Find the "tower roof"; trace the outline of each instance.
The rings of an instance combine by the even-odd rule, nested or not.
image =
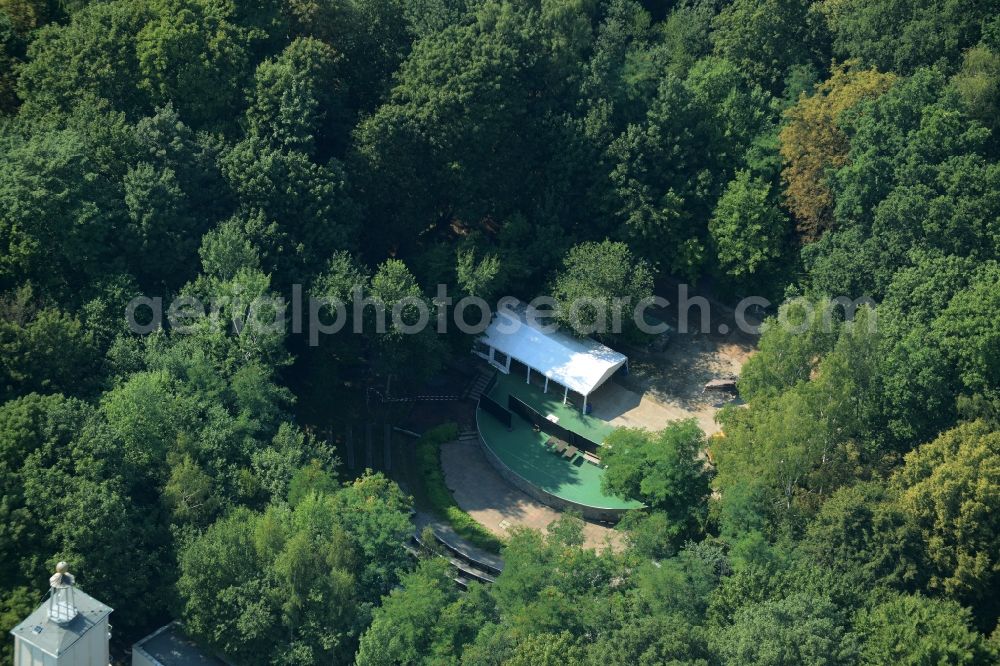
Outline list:
[[[49,605],[47,599],[36,610],[10,632],[16,637],[36,647],[47,654],[57,657],[64,653],[87,632],[109,615],[114,610],[77,588],[74,591],[74,601],[79,614],[68,623],[60,625],[49,619],[48,609]]]

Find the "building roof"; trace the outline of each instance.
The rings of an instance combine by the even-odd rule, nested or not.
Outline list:
[[[179,622],[173,622],[161,627],[131,647],[133,652],[144,652],[153,662],[162,666],[229,666],[226,662],[200,647],[184,634],[184,630]]]
[[[172,622],[134,644],[133,651],[143,652],[155,663],[165,666],[228,666],[228,663],[200,647],[184,634],[182,627],[178,622]]]
[[[113,609],[90,596],[78,588],[74,588],[73,595],[78,614],[73,620],[62,626],[48,619],[48,600],[44,601],[40,606],[10,632],[16,637],[34,646],[49,655],[57,657],[64,653],[88,631],[98,624],[111,613]]]
[[[506,354],[561,385],[583,395],[588,395],[608,379],[619,368],[627,362],[627,357],[589,338],[578,338],[559,331],[549,332],[542,329],[544,318],[529,306],[519,303],[511,309],[501,307],[482,337],[482,342]]]

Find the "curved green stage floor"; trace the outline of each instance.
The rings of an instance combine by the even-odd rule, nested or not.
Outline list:
[[[489,413],[479,409],[476,414],[480,432],[487,446],[510,470],[544,491],[570,502],[596,508],[617,510],[643,508],[643,503],[606,494],[601,491],[601,480],[606,470],[583,460],[579,455],[572,462],[544,447],[550,435],[534,431],[531,424],[514,414],[510,431]],[[559,425],[585,436],[593,441],[602,442],[615,428],[606,422],[591,416],[584,415],[571,404],[562,405],[562,390],[544,393],[536,386],[526,384],[523,378],[500,374],[488,395],[502,405],[506,407],[508,394],[513,394],[544,415],[552,414],[559,418]]]

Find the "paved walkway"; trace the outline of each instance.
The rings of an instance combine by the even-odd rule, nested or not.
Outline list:
[[[415,529],[415,535],[419,540],[424,529],[429,526],[434,532],[436,537],[446,545],[460,554],[466,559],[480,565],[489,573],[496,576],[504,569],[504,560],[499,556],[484,550],[473,545],[458,535],[448,523],[428,513],[421,511],[416,511],[412,519]]]
[[[441,461],[447,484],[459,506],[495,534],[505,537],[510,528],[517,525],[543,530],[560,516],[559,512],[539,502],[506,482],[487,461],[476,440],[466,442],[450,442],[441,446]],[[617,548],[622,546],[621,533],[604,526],[587,522],[584,529],[585,544],[592,548],[604,547],[610,540],[611,546]]]

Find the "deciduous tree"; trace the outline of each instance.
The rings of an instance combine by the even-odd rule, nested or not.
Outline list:
[[[634,256],[626,244],[606,240],[600,243],[592,242],[580,244],[570,249],[563,261],[562,269],[555,278],[552,293],[558,304],[558,320],[570,329],[582,335],[597,333],[598,337],[611,340],[620,336],[627,338],[641,337],[633,317],[636,306],[653,295],[653,275],[646,262]]]
[[[797,220],[800,233],[805,241],[815,240],[832,225],[834,200],[828,181],[829,173],[847,163],[850,143],[839,123],[841,115],[866,98],[877,97],[891,86],[896,77],[874,70],[849,69],[841,65],[809,96],[803,96],[786,113],[786,123],[780,134],[781,152],[784,162],[782,175],[786,183],[785,196],[787,205]]]
[[[996,587],[999,569],[997,561],[999,528],[994,507],[1000,488],[1000,433],[994,432],[983,421],[958,426],[911,452],[892,480],[892,487],[899,493],[898,506],[917,526],[926,545],[926,554],[931,566],[928,587],[935,592],[976,606],[978,619],[986,626],[995,621],[998,613],[997,599],[990,592]]]

